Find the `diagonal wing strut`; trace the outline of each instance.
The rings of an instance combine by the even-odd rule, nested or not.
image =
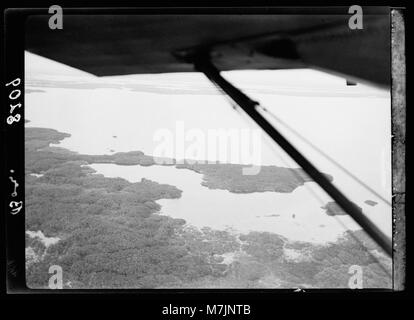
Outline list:
[[[194,60],[195,69],[205,74],[207,78],[219,87],[239,105],[247,114],[251,118],[295,161],[299,164],[308,175],[346,212],[353,218],[390,257],[392,257],[392,242],[372,221],[367,218],[359,208],[354,204],[338,189],[303,155],[271,124],[257,111],[258,102],[252,100],[246,95],[222,77],[219,71],[211,62],[208,55],[199,55]]]

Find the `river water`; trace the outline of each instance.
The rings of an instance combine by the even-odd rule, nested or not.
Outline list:
[[[259,192],[244,194],[232,193],[226,190],[219,190],[209,189],[201,185],[202,175],[186,169],[179,169],[169,166],[121,166],[113,164],[94,164],[90,166],[105,177],[121,177],[133,182],[139,182],[143,178],[175,186],[183,191],[181,198],[177,199],[164,199],[157,201],[162,207],[161,214],[184,219],[190,224],[199,227],[209,227],[221,230],[230,230],[238,232],[261,231],[273,232],[294,240],[318,243],[324,243],[335,240],[346,230],[356,230],[360,228],[347,216],[328,216],[321,206],[330,200],[313,182],[297,188],[291,193]],[[372,217],[378,210],[365,204],[361,204],[365,213],[369,212]],[[318,198],[308,190],[317,190]]]

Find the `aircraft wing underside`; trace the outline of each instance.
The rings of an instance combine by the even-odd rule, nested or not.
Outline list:
[[[76,14],[64,14],[63,30],[51,30],[48,25],[49,15],[33,15],[28,18],[26,26],[26,50],[82,70],[98,76],[195,71],[192,56],[201,50],[209,52],[211,60],[219,70],[266,69],[285,69],[311,67],[343,75],[352,80],[370,82],[383,87],[390,86],[390,37],[389,14],[365,14],[363,22],[363,29],[350,29],[348,23],[350,16],[345,9],[344,14],[282,14],[250,15],[244,14],[218,15],[124,14],[115,15],[103,14],[86,15]]]

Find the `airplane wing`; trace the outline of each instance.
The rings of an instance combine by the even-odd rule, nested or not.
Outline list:
[[[338,13],[338,8],[334,13],[307,11],[301,14],[291,12],[280,14],[122,14],[95,13],[91,14],[68,14],[64,11],[63,30],[49,29],[48,22],[51,15],[32,15],[27,19],[26,30],[26,50],[71,66],[98,76],[195,71],[190,57],[201,50],[207,50],[211,55],[210,59],[219,70],[268,69],[286,69],[311,67],[342,75],[353,81],[366,81],[386,88],[390,83],[390,36],[389,13],[378,11],[363,13],[363,29],[350,30],[348,23],[350,15],[345,7]]]

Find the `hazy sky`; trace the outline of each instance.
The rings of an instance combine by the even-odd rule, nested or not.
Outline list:
[[[344,78],[328,74],[320,71],[309,69],[298,69],[296,70],[263,70],[259,71],[255,70],[248,70],[227,72],[223,72],[224,77],[233,82],[243,90],[265,89],[274,90],[287,90],[294,87],[295,95],[299,94],[298,89],[302,89],[302,94],[319,92],[322,95],[346,92],[346,94],[371,95],[387,97],[388,91],[361,84],[357,86],[353,87],[346,86],[346,81]],[[25,53],[26,79],[58,78],[75,80],[76,79],[89,82],[134,84],[139,83],[156,83],[161,89],[163,85],[190,88],[206,88],[211,89],[211,84],[204,76],[198,73],[143,74],[139,75],[116,76],[108,77],[97,77],[91,74],[34,54],[27,52]]]

